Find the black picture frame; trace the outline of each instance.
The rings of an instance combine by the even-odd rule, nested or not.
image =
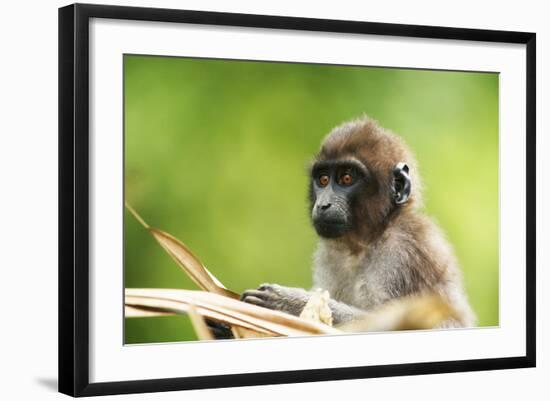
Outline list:
[[[72,396],[82,396],[211,388],[394,376],[534,367],[536,362],[535,274],[536,264],[535,255],[536,233],[535,167],[536,33],[455,28],[259,15],[98,5],[75,4],[59,8],[59,391]],[[526,355],[518,357],[339,368],[224,375],[115,382],[89,383],[89,193],[89,78],[88,74],[89,48],[89,23],[91,18],[152,21],[213,25],[395,36],[524,44],[526,48],[526,186],[526,268]]]

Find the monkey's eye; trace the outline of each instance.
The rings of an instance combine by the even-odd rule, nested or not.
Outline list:
[[[351,174],[347,173],[344,174],[339,177],[339,184],[341,185],[348,186],[352,184],[353,184],[354,180]]]
[[[327,186],[329,182],[329,177],[326,175],[320,175],[318,179],[319,184],[324,187],[325,186]]]

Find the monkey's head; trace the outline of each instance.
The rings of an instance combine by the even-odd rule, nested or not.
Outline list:
[[[365,118],[342,124],[331,131],[322,143],[321,148],[311,165],[310,176],[310,201],[312,222],[319,236],[326,238],[337,238],[345,236],[357,236],[361,238],[368,238],[381,233],[388,222],[420,201],[419,180],[416,174],[416,162],[402,140],[392,133],[382,128],[375,121]]]

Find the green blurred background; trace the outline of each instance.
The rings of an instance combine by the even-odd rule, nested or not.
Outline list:
[[[126,198],[149,224],[170,233],[186,243],[227,287],[238,292],[269,282],[308,288],[311,284],[311,256],[315,248],[316,236],[308,220],[306,165],[318,149],[320,141],[337,124],[365,113],[379,121],[381,125],[403,136],[417,156],[425,187],[425,211],[441,225],[455,249],[463,267],[466,289],[481,326],[498,325],[498,74],[260,62],[233,61],[126,55],[124,59],[125,107],[125,160]],[[125,212],[125,287],[139,287],[196,289],[191,281],[132,216]],[[125,343],[196,340],[186,316],[125,319]]]

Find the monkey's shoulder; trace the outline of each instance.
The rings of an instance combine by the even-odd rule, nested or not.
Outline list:
[[[390,259],[396,260],[403,273],[419,278],[415,282],[421,287],[431,287],[460,278],[459,265],[453,249],[442,230],[432,218],[422,214],[415,213],[397,221],[395,225],[388,227],[379,247],[383,248],[380,253],[384,255],[393,255]]]

